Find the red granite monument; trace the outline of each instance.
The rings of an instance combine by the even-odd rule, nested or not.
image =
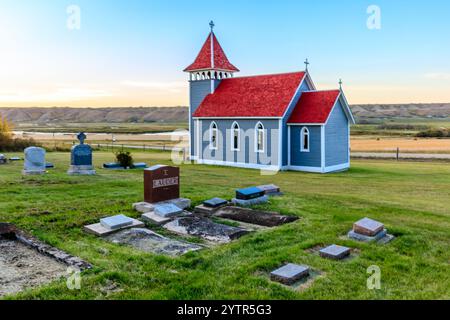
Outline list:
[[[156,203],[180,198],[180,190],[179,186],[180,180],[179,175],[180,171],[178,167],[167,166],[163,165],[157,165],[144,170],[144,198],[145,202],[150,203]]]

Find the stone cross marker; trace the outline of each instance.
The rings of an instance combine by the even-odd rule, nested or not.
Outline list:
[[[81,144],[72,147],[71,154],[71,165],[68,171],[68,174],[73,175],[95,175],[96,173],[93,167],[92,162],[92,148],[88,145],[84,143],[86,135],[82,132],[77,135],[77,137]]]
[[[43,148],[37,147],[29,147],[24,150],[25,157],[24,162],[24,167],[23,174],[44,174],[46,171],[46,165],[45,156],[46,152]]]
[[[161,165],[157,165],[144,170],[144,201],[148,203],[154,203],[176,199],[180,197],[179,184],[180,180],[179,175],[179,168],[170,166]]]

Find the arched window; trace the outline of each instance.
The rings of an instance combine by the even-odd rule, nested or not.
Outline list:
[[[210,149],[215,150],[218,148],[218,141],[217,143],[218,135],[218,128],[216,123],[214,122],[212,122],[210,126]]]
[[[303,127],[301,131],[300,137],[301,147],[301,152],[309,152],[310,150],[310,136],[308,128],[304,127]]]
[[[240,149],[240,128],[237,122],[235,122],[232,124],[231,133],[231,151],[239,151]]]
[[[262,123],[260,122],[258,122],[255,128],[255,151],[258,152],[264,152],[265,146],[265,138],[264,127]]]

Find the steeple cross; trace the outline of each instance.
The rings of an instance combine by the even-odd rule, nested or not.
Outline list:
[[[308,65],[310,64],[307,58],[304,63],[305,63],[306,68],[306,72],[308,69]]]
[[[342,91],[342,85],[343,83],[342,79],[339,79],[339,86]]]
[[[211,29],[211,31],[212,33],[215,26],[214,22],[211,20],[209,24],[209,25]]]

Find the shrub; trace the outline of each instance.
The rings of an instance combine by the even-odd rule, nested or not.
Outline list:
[[[416,137],[430,137],[439,138],[450,137],[450,132],[446,129],[429,129],[429,130],[417,132]]]
[[[32,139],[30,139],[12,138],[10,135],[6,134],[0,132],[0,151],[3,152],[21,152],[28,147],[33,146],[42,146]]]
[[[127,168],[132,168],[133,166],[133,159],[130,152],[128,152],[120,151],[116,153],[116,157],[117,161],[122,167]]]

